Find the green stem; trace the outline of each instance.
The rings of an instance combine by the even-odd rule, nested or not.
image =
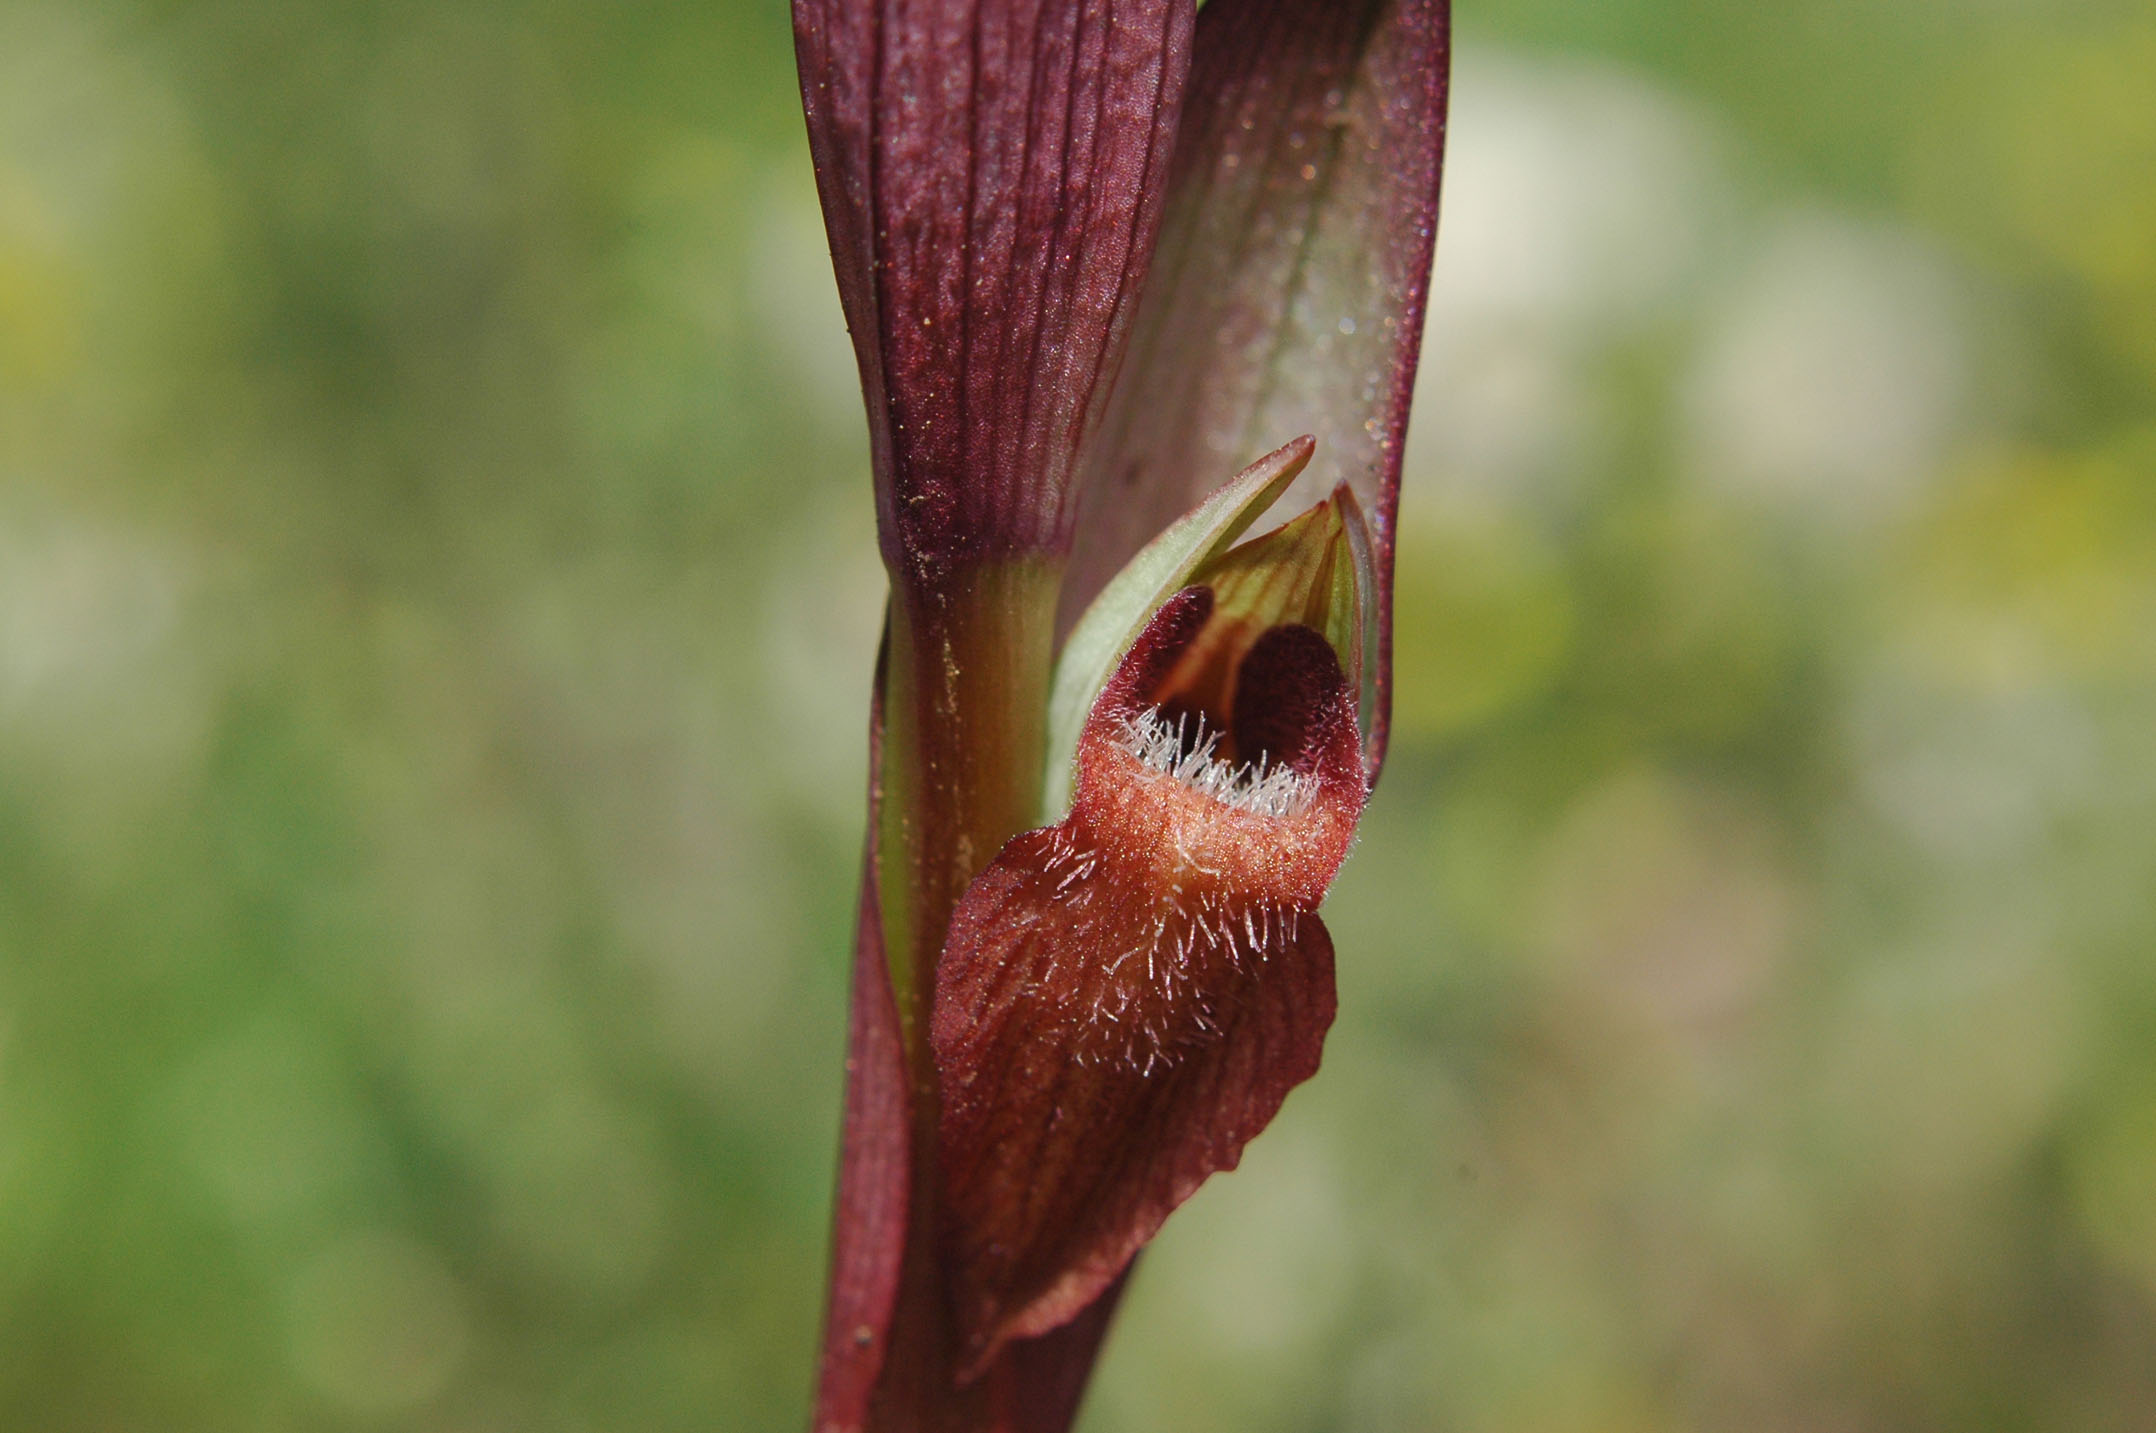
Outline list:
[[[994,1425],[988,1388],[954,1389],[955,1354],[938,1251],[937,1086],[928,1030],[936,968],[954,907],[972,880],[1011,836],[1038,824],[1059,565],[1033,559],[972,566],[930,590],[902,590],[892,605],[878,843],[879,890],[886,944],[910,1076],[913,1156],[905,1254],[884,1366],[869,1427],[875,1433],[968,1433]]]
[[[910,1065],[920,1070],[926,1059],[926,1020],[936,963],[952,911],[966,887],[1010,837],[1037,824],[1059,567],[1036,558],[969,567],[931,591],[902,594],[892,607],[879,849],[884,928]]]

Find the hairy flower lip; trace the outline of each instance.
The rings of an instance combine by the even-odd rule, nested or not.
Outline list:
[[[1087,756],[1096,766],[1073,814],[1079,831],[1095,842],[1112,842],[1122,865],[1164,889],[1180,884],[1214,889],[1239,901],[1314,907],[1330,877],[1313,874],[1337,863],[1330,852],[1343,854],[1352,838],[1353,815],[1343,821],[1338,806],[1324,799],[1314,778],[1280,767],[1273,774],[1293,784],[1293,795],[1276,810],[1219,790],[1213,782],[1248,780],[1224,763],[1212,762],[1222,776],[1209,773],[1195,780],[1133,751],[1127,725],[1124,733],[1105,732]]]
[[[1313,781],[1291,766],[1271,762],[1268,754],[1261,754],[1256,760],[1235,764],[1215,754],[1221,734],[1183,712],[1172,722],[1160,707],[1152,707],[1124,721],[1119,742],[1122,751],[1148,769],[1229,808],[1276,820],[1291,820],[1305,811],[1313,796]]]
[[[1184,746],[1155,703],[1161,686],[1220,614],[1207,587],[1182,590],[1148,624],[1098,699],[1080,744],[1076,798],[1063,822],[1013,838],[961,900],[941,959],[932,1036],[942,1102],[938,1156],[944,1175],[943,1235],[961,1343],[960,1381],[977,1379],[1009,1344],[1059,1329],[1120,1273],[1161,1222],[1212,1173],[1232,1167],[1293,1086],[1315,1072],[1334,1007],[1331,942],[1316,909],[1351,844],[1366,792],[1353,697],[1332,646],[1314,630],[1291,622],[1266,631],[1239,658],[1235,702],[1267,708],[1265,723],[1240,710],[1198,717],[1267,732],[1264,758],[1290,800],[1254,801],[1257,783]]]
[[[1277,624],[1235,657],[1234,708],[1229,713],[1187,709],[1179,720],[1183,733],[1241,733],[1268,726],[1270,740],[1250,742],[1251,756],[1233,764],[1208,755],[1194,772],[1163,768],[1159,752],[1133,751],[1133,727],[1145,722],[1165,727],[1159,689],[1222,616],[1209,587],[1186,588],[1161,609],[1099,699],[1080,742],[1077,793],[1070,822],[1143,878],[1167,889],[1190,887],[1245,901],[1315,909],[1351,845],[1367,789],[1356,752],[1354,708],[1336,657],[1323,637],[1302,624]],[[1262,763],[1297,794],[1291,809],[1272,811],[1229,799],[1219,787]]]

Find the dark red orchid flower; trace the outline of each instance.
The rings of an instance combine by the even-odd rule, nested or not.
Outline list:
[[[1333,947],[1316,910],[1347,851],[1386,742],[1394,501],[1435,226],[1449,47],[1443,0],[1163,0],[793,0],[803,92],[823,208],[869,411],[880,540],[893,587],[872,729],[872,810],[857,950],[832,1278],[815,1422],[821,1430],[1067,1430],[1130,1261],[1178,1203],[1239,1154],[1317,1064],[1334,1009]],[[1249,542],[1236,541],[1275,501],[1301,517]]]

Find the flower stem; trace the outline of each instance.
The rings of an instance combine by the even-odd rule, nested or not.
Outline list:
[[[907,1066],[913,1155],[905,1253],[882,1376],[869,1425],[870,1433],[966,1433],[995,1426],[987,1388],[955,1389],[956,1357],[938,1247],[940,1223],[937,1148],[938,1097],[928,1026],[936,970],[952,911],[969,883],[1012,836],[1038,824],[1059,564],[1035,558],[970,566],[935,584],[900,584],[891,610],[878,845],[879,899]]]
[[[1011,836],[1038,824],[1054,612],[1060,571],[1054,564],[1035,558],[970,566],[931,588],[902,591],[892,607],[879,850],[884,926],[908,1059],[919,1081],[926,1069],[926,1018],[949,915],[967,886]]]

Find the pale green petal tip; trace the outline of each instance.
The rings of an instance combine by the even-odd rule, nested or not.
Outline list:
[[[1372,550],[1364,514],[1346,486],[1285,526],[1238,546],[1238,540],[1306,466],[1316,444],[1304,436],[1253,464],[1149,544],[1102,590],[1067,640],[1055,668],[1050,701],[1043,817],[1057,820],[1069,807],[1077,739],[1099,693],[1147,621],[1175,593],[1198,582],[1212,585],[1225,610],[1242,609],[1261,626],[1303,620],[1321,631],[1338,653],[1361,712],[1369,713],[1374,624]]]
[[[1253,463],[1142,549],[1101,591],[1073,629],[1058,655],[1050,693],[1044,811],[1051,820],[1069,809],[1076,742],[1094,700],[1146,622],[1170,596],[1189,584],[1195,572],[1222,554],[1272,505],[1302,471],[1315,450],[1315,438],[1303,435]]]

